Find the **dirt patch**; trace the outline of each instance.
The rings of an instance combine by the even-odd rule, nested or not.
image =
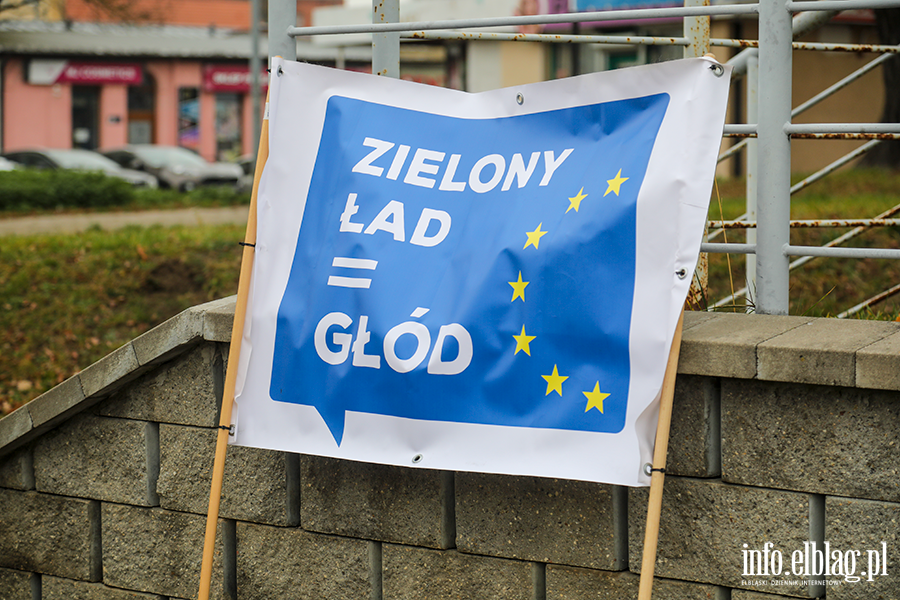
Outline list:
[[[202,275],[199,269],[177,259],[164,261],[155,267],[147,274],[141,290],[150,293],[173,293],[196,292],[202,290]]]

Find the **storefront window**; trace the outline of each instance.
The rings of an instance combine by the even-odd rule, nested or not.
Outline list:
[[[242,124],[241,95],[236,93],[217,93],[216,98],[216,129],[217,159],[223,161],[235,161],[242,153],[242,142],[241,138]]]
[[[99,86],[72,86],[72,147],[92,150],[98,148],[99,134],[98,126],[99,118]]]
[[[179,112],[178,129],[178,145],[195,151],[199,151],[199,89],[195,87],[189,88],[179,88],[179,101],[178,108]]]

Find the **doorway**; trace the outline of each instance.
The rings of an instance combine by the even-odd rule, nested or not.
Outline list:
[[[155,83],[152,76],[145,71],[143,75],[143,82],[137,86],[129,86],[128,91],[128,123],[127,140],[129,144],[149,144],[155,142]]]

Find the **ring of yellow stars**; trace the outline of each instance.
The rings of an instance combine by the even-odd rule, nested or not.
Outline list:
[[[522,327],[521,334],[513,336],[516,341],[516,348],[514,354],[515,355],[522,349],[526,354],[530,356],[530,342],[536,338],[536,336],[530,336],[526,334],[524,324]]]
[[[600,390],[599,382],[596,382],[594,389],[590,392],[582,392],[587,397],[588,401],[585,410],[586,413],[592,408],[596,408],[599,412],[603,413],[603,400],[609,396],[609,393],[601,393]]]
[[[575,211],[578,212],[582,200],[588,196],[583,193],[583,186],[577,195],[569,198],[570,204],[565,213],[567,213],[574,208]]]
[[[610,192],[614,192],[617,197],[620,192],[621,185],[630,178],[621,178],[621,170],[620,168],[615,177],[611,180],[607,180],[608,186],[609,186],[604,194],[604,197],[610,193]]]
[[[557,365],[554,365],[553,370],[551,375],[541,375],[547,382],[547,389],[545,395],[549,395],[552,391],[556,391],[562,397],[562,383],[569,377],[559,375]]]
[[[542,222],[540,223],[534,232],[526,232],[527,237],[527,241],[523,249],[526,249],[529,245],[533,245],[537,250],[540,238],[548,232],[546,231],[541,231]]]
[[[521,271],[519,271],[518,276],[518,280],[514,282],[508,282],[509,285],[511,285],[514,291],[511,302],[516,301],[514,300],[520,297],[524,303],[525,299],[525,294],[524,296],[525,287],[531,282],[523,281]]]

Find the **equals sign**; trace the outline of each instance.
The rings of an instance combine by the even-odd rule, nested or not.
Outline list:
[[[363,277],[355,277],[333,276],[328,277],[327,285],[338,287],[369,289],[372,279]],[[334,267],[352,269],[375,270],[377,266],[376,260],[339,257],[334,257],[332,265]]]

